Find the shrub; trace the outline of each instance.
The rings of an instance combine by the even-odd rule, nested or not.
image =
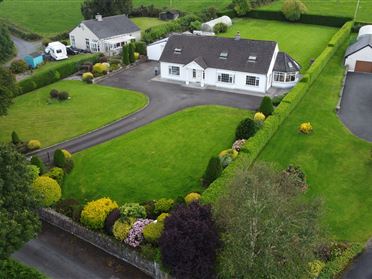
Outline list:
[[[167,213],[163,213],[159,215],[156,220],[158,221],[156,222],[159,222],[164,223],[165,219],[169,217],[171,214]]]
[[[55,166],[59,167],[60,168],[64,168],[66,164],[66,159],[62,150],[61,149],[57,149],[54,153],[53,161]]]
[[[265,96],[262,100],[260,105],[259,112],[263,113],[266,117],[272,114],[274,110],[274,109],[271,98],[267,96]]]
[[[313,130],[313,128],[310,122],[308,122],[300,124],[299,129],[300,132],[304,134],[310,134]]]
[[[278,106],[286,95],[287,95],[287,93],[279,96],[276,96],[272,98],[272,102],[273,106]]]
[[[106,233],[111,234],[112,234],[113,227],[115,223],[120,217],[120,210],[119,208],[115,208],[109,213],[105,220],[104,225],[104,229]]]
[[[120,207],[121,218],[124,220],[131,217],[136,218],[146,218],[146,211],[145,207],[137,203],[125,203],[124,205]]]
[[[143,230],[143,235],[145,240],[150,243],[156,245],[163,232],[164,228],[164,223],[160,222],[155,222],[148,224]]]
[[[61,185],[62,185],[64,178],[64,173],[63,169],[62,169],[58,167],[54,167],[48,172],[43,175],[51,178],[55,180]]]
[[[28,66],[25,61],[21,60],[14,60],[11,64],[9,68],[12,73],[15,74],[19,74],[24,72],[28,70]]]
[[[129,51],[129,47],[128,45],[124,45],[123,47],[122,54],[122,60],[124,65],[129,65],[130,63]]]
[[[45,276],[37,270],[31,267],[24,265],[17,261],[9,258],[10,259],[4,259],[0,260],[0,278],[5,279],[47,279],[47,277]]]
[[[68,151],[66,149],[62,149],[62,152],[66,160],[68,160],[72,159],[72,154]]]
[[[213,29],[214,33],[218,34],[221,33],[226,33],[228,28],[228,26],[226,24],[222,23],[217,23],[214,27]]]
[[[71,158],[70,160],[66,160],[66,161],[65,165],[64,170],[67,174],[71,172],[74,166],[74,162]]]
[[[74,199],[66,199],[58,201],[55,206],[56,211],[68,217],[73,219],[75,221],[79,221],[82,208],[82,206],[78,200]]]
[[[145,207],[146,213],[147,218],[152,219],[157,219],[155,218],[159,215],[155,213],[155,201],[151,200],[150,201],[146,201],[140,204]]]
[[[155,205],[155,209],[154,211],[159,214],[162,213],[166,213],[170,211],[174,203],[174,201],[173,199],[169,199],[164,198],[157,200],[154,205]]]
[[[246,118],[239,123],[236,129],[235,135],[235,139],[237,140],[242,139],[248,139],[256,134],[258,127],[254,121],[255,120],[249,119],[251,118]]]
[[[198,20],[192,22],[191,21],[190,26],[192,30],[200,30],[202,25],[202,23]]]
[[[27,146],[28,150],[32,151],[33,150],[39,149],[41,148],[41,144],[40,141],[36,140],[30,140],[27,144]]]
[[[135,47],[133,43],[131,43],[128,45],[129,51],[129,59],[130,63],[134,63],[135,61],[134,51],[135,53]]]
[[[139,55],[141,55],[137,52],[134,52],[134,57],[135,61],[139,59]]]
[[[96,77],[101,76],[107,74],[108,70],[108,65],[107,67],[106,63],[96,63],[95,65],[94,63],[93,70],[93,75]]]
[[[290,21],[296,21],[300,20],[302,14],[306,12],[307,10],[306,6],[299,0],[285,0],[282,7],[282,12],[286,19]]]
[[[63,101],[69,99],[69,93],[65,91],[60,91],[62,92],[59,92],[58,96],[58,100]]]
[[[232,148],[233,149],[234,149],[239,152],[241,152],[239,151],[243,148],[241,147],[244,147],[246,140],[244,139],[241,139],[237,140],[233,143]]]
[[[61,189],[59,184],[54,179],[44,176],[40,176],[33,182],[32,187],[35,192],[41,199],[42,205],[48,207],[57,202],[61,197]]]
[[[243,0],[233,0],[232,2],[232,6],[235,12],[238,16],[244,16],[250,11],[252,7],[251,6],[251,1]]]
[[[198,193],[189,193],[189,194],[185,196],[184,201],[185,199],[186,204],[189,204],[195,201],[198,201],[201,197],[202,196]]]
[[[170,274],[177,278],[214,278],[214,269],[218,245],[218,234],[213,220],[210,206],[204,206],[194,202],[187,206],[183,205],[179,206],[167,219],[164,225],[164,230],[159,240],[159,244],[163,263],[166,268],[170,269]]]
[[[150,244],[145,244],[141,246],[140,254],[146,259],[150,261],[161,262],[160,253],[160,251],[158,247],[155,247]]]
[[[89,84],[91,84],[93,81],[94,77],[92,73],[90,72],[85,72],[87,73],[83,73],[82,78],[83,81]]]
[[[142,41],[137,41],[139,42],[135,42],[135,51],[142,55],[146,55],[147,54],[146,43]]]
[[[113,224],[112,232],[115,238],[120,241],[124,241],[128,236],[131,229],[134,223],[135,219],[131,218],[130,219],[124,220],[119,219],[115,221],[114,226]]]
[[[32,165],[28,165],[27,168],[29,173],[32,177],[32,181],[34,181],[38,176],[39,178],[40,173],[40,169],[36,166],[31,164]]]
[[[317,260],[313,260],[315,261],[309,262],[309,273],[312,279],[313,278],[318,278],[319,275],[322,270],[325,266],[325,263],[321,261]]]
[[[228,149],[221,152],[220,151],[219,157],[222,167],[225,168],[234,160],[236,159],[239,153],[234,149]]]
[[[35,166],[38,167],[39,170],[42,175],[45,171],[45,167],[43,161],[37,156],[32,156],[30,163]]]
[[[266,118],[264,114],[262,112],[259,112],[255,113],[254,117],[254,121],[260,123],[264,122],[265,118]]]
[[[143,239],[143,230],[145,227],[147,225],[153,222],[152,220],[148,219],[138,219],[133,225],[129,232],[128,236],[125,240],[124,242],[130,246],[135,248],[136,247],[137,247],[142,243]]]
[[[108,215],[113,209],[118,208],[117,203],[108,198],[100,198],[102,199],[95,200],[87,203],[84,207],[81,213],[81,217],[80,219],[81,223],[91,229],[101,229],[104,227],[104,223]]]
[[[19,137],[17,133],[16,133],[14,130],[11,134],[12,143],[16,145],[22,142]]]
[[[59,95],[59,91],[55,89],[52,89],[49,94],[51,98],[56,99],[57,99]]]
[[[208,186],[219,177],[221,176],[223,168],[220,160],[219,157],[212,157],[209,162],[202,179],[202,182],[203,186],[207,187]]]

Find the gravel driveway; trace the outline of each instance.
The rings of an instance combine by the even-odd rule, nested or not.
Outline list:
[[[339,116],[352,133],[359,137],[368,141],[372,141],[372,74],[362,73],[353,73],[351,72],[347,74],[344,91],[341,104],[341,109],[339,113]]]

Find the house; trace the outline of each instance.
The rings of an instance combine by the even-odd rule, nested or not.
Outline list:
[[[201,27],[202,31],[209,32],[213,32],[214,30],[214,26],[219,23],[222,23],[229,27],[232,26],[232,21],[230,17],[226,16],[222,16],[220,17],[207,22],[203,23]]]
[[[348,68],[348,71],[355,72],[361,72],[372,73],[372,25],[368,25],[362,27],[359,32],[358,36],[357,41],[348,48],[345,54],[345,64]]]
[[[271,87],[286,88],[291,88],[299,81],[300,75],[300,65],[286,53],[280,52],[277,42],[271,41],[266,41],[242,39],[238,36],[235,38],[226,38],[207,36],[186,35],[185,34],[171,36],[168,41],[160,58],[160,64],[161,78],[165,80],[177,81],[202,87],[208,86],[241,90],[265,94]]]
[[[158,61],[160,58],[163,51],[168,40],[168,38],[165,38],[148,45],[146,50],[147,52],[147,56],[149,60]]]
[[[44,61],[43,53],[39,52],[35,52],[30,54],[24,57],[24,61],[25,61],[27,65],[33,69],[37,68],[38,66],[39,65],[43,63]]]
[[[93,52],[102,52],[108,55],[112,55],[119,54],[122,48],[122,46],[134,40],[141,40],[141,33],[139,28],[125,15],[120,15],[105,17],[103,17],[97,13],[95,19],[82,21],[77,27],[72,30],[69,34],[71,45],[76,48]]]
[[[178,11],[174,10],[166,10],[168,11],[160,12],[159,15],[159,19],[162,20],[176,20],[180,15]]]

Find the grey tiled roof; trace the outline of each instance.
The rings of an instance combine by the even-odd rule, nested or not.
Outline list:
[[[102,39],[120,35],[125,34],[132,33],[140,30],[138,26],[133,23],[126,15],[117,15],[115,16],[103,17],[101,22],[95,19],[89,20],[84,20],[83,23],[85,25],[100,39]]]
[[[277,56],[273,71],[284,72],[296,72],[300,70],[301,68],[299,64],[291,57],[286,53],[284,52],[279,52]]]
[[[213,68],[253,73],[262,74],[267,74],[277,43],[273,41],[268,41],[250,40],[244,39],[236,40],[232,38],[224,38],[208,36],[202,36],[178,34],[170,36],[159,61],[164,62],[182,64],[187,64],[195,60],[199,64],[201,58],[206,65],[201,66]],[[227,53],[227,57],[224,59],[220,57],[221,53]],[[248,61],[250,56],[256,57],[256,61]],[[181,53],[175,53],[175,49],[181,49]]]
[[[372,48],[372,35],[365,35],[361,37],[360,38],[360,39],[349,47],[346,52],[345,54],[345,58],[346,58],[352,54],[368,46]]]

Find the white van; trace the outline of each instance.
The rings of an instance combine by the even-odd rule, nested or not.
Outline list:
[[[50,54],[53,59],[58,60],[68,59],[67,53],[66,46],[60,42],[58,40],[57,42],[53,42],[49,43],[47,47],[45,48],[45,52],[46,54]]]

